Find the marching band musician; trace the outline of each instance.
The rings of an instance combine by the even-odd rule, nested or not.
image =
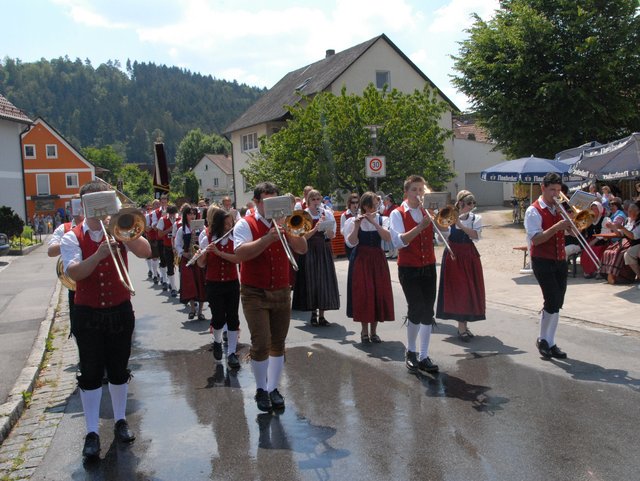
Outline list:
[[[259,410],[267,412],[273,409],[284,410],[285,402],[278,389],[284,363],[285,342],[290,322],[291,302],[289,271],[289,261],[276,229],[280,228],[271,220],[265,218],[264,199],[278,195],[278,188],[273,183],[265,182],[257,185],[254,191],[255,212],[241,219],[234,228],[235,252],[241,263],[241,299],[244,313],[251,335],[251,364],[257,387],[255,399]],[[303,236],[292,236],[283,232],[293,252],[304,254],[307,250],[307,242]]]
[[[304,234],[308,245],[307,253],[299,257],[299,270],[296,275],[296,281],[294,286],[292,308],[301,311],[311,311],[310,326],[330,326],[324,315],[326,310],[338,310],[340,305],[338,285],[331,247],[331,240],[335,237],[336,223],[332,212],[327,210],[323,205],[323,198],[319,191],[313,189],[308,192],[307,197],[308,206],[305,210],[310,214],[313,221],[313,228]]]
[[[197,261],[200,267],[206,267],[206,281],[205,285],[207,298],[212,311],[211,325],[214,339],[213,346],[213,353],[215,360],[220,361],[222,357],[223,328],[227,325],[227,363],[230,369],[236,369],[240,367],[240,363],[236,353],[239,331],[239,317],[238,313],[240,298],[240,288],[237,265],[239,261],[237,256],[234,252],[234,242],[232,232],[234,224],[234,214],[215,207],[210,207],[207,213],[209,228],[200,234],[200,246],[202,254]]]
[[[159,270],[160,274],[157,283],[154,277],[154,284],[162,283],[164,288],[166,284],[167,268],[164,257],[164,240],[160,238],[157,226],[158,222],[166,215],[168,206],[168,198],[167,194],[162,194],[160,197],[160,206],[152,212],[151,221],[151,225],[156,233],[156,242],[159,259]]]
[[[62,238],[61,251],[65,272],[76,282],[75,313],[73,332],[78,347],[80,374],[77,379],[85,417],[86,435],[82,453],[86,458],[96,458],[100,453],[99,426],[99,414],[102,391],[102,379],[106,368],[115,423],[115,438],[123,443],[135,441],[135,436],[128,426],[125,415],[130,374],[128,363],[135,320],[130,291],[118,280],[117,269],[109,247],[120,250],[124,261],[123,269],[127,266],[127,250],[142,259],[149,256],[151,251],[148,241],[142,236],[125,243],[104,238],[99,218],[87,217],[82,224],[75,227]],[[80,195],[110,190],[102,182],[92,181],[81,187]]]
[[[345,251],[347,259],[349,259],[351,254],[352,248],[347,244],[346,239],[345,231],[344,230],[347,220],[353,217],[356,217],[358,213],[359,197],[358,193],[351,193],[347,200],[347,209],[341,214],[340,223],[340,233],[345,239]]]
[[[400,207],[391,212],[390,228],[395,246],[399,248],[398,257],[398,277],[408,304],[406,366],[411,371],[420,370],[431,373],[438,372],[439,368],[428,356],[428,352],[434,319],[434,304],[436,297],[436,262],[433,242],[434,230],[431,220],[424,210],[422,201],[426,188],[426,181],[421,176],[413,175],[405,179],[404,186],[405,199]],[[419,360],[416,342],[419,335],[420,341]]]
[[[160,251],[158,241],[157,231],[154,227],[154,215],[158,220],[161,216],[160,211],[160,200],[154,199],[150,206],[150,208],[145,215],[145,235],[151,247],[151,254],[148,260],[147,258],[148,270],[148,277],[153,279],[154,284],[158,284],[160,278],[158,272],[158,267],[160,255]]]
[[[174,205],[169,205],[165,215],[161,217],[156,224],[159,240],[162,244],[160,254],[160,267],[162,287],[163,292],[169,289],[171,297],[177,297],[177,290],[175,280],[175,264],[173,248],[173,231],[174,225],[177,221],[178,208]]]
[[[476,205],[475,196],[468,190],[462,190],[457,194],[455,208],[458,214],[456,223],[449,228],[448,237],[448,244],[452,252],[445,248],[441,264],[440,281],[437,300],[436,317],[440,319],[452,319],[458,321],[458,338],[464,342],[469,342],[474,336],[468,328],[468,322],[472,322],[486,319],[486,306],[484,280],[480,256],[474,244],[480,239],[482,228],[481,216],[472,212]],[[464,291],[464,295],[459,294]]]
[[[190,311],[187,318],[192,321],[196,316],[195,302],[198,302],[197,319],[201,321],[206,319],[202,312],[204,303],[206,299],[205,292],[204,279],[205,275],[203,269],[197,265],[186,266],[188,262],[191,258],[193,253],[193,246],[197,246],[198,241],[199,231],[193,231],[191,227],[191,223],[195,218],[197,214],[197,209],[191,207],[189,203],[184,203],[181,209],[181,213],[182,225],[177,229],[175,239],[175,248],[179,258],[180,290],[180,301],[181,303],[190,305]]]
[[[564,231],[570,228],[571,224],[570,220],[563,219],[555,200],[561,194],[562,178],[556,173],[547,173],[541,184],[542,195],[526,210],[524,222],[531,254],[531,265],[535,276],[541,288],[544,300],[544,305],[541,311],[540,332],[536,345],[541,355],[546,359],[552,358],[563,359],[568,356],[555,344],[555,336],[559,319],[559,311],[562,307],[567,285],[568,267],[565,252],[565,236]]]

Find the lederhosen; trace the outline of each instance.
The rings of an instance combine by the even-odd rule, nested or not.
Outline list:
[[[215,329],[222,329],[226,323],[229,331],[237,331],[239,327],[239,318],[238,314],[240,295],[240,288],[237,265],[224,259],[213,253],[207,253],[206,280],[205,284],[207,297],[212,313],[211,325]],[[220,251],[232,254],[234,250],[234,244],[232,239],[228,239],[226,244],[218,243],[217,247]],[[207,235],[210,244],[214,241],[212,233],[210,231]]]
[[[174,222],[171,221],[168,214],[167,214],[162,217],[163,221],[163,229],[166,233],[159,241],[161,244],[160,267],[166,267],[168,276],[173,276],[175,272],[175,267],[173,250],[172,239],[172,230]]]
[[[433,243],[433,224],[431,223],[426,229],[422,230],[418,236],[412,240],[408,246],[399,249],[397,262],[398,266],[398,277],[407,301],[408,309],[407,319],[412,323],[430,325],[434,323],[434,305],[436,298],[436,262]],[[418,225],[409,212],[403,205],[397,209],[402,217],[405,234]]]
[[[131,350],[131,343],[135,322],[135,318],[130,299],[130,293],[119,280],[112,258],[108,256],[102,260],[88,277],[76,282],[75,313],[72,329],[78,347],[80,362],[80,373],[77,377],[79,387],[84,390],[92,390],[101,388],[105,367],[110,384],[118,385],[126,383],[130,377],[128,362]],[[81,225],[72,229],[79,242],[83,260],[97,252],[101,242],[94,242]],[[126,269],[127,265],[127,253],[123,245],[118,243]]]
[[[536,245],[531,244],[531,264],[534,274],[541,288],[544,300],[544,310],[550,314],[557,313],[562,308],[567,285],[568,269],[565,252],[564,231],[557,231],[550,239],[543,243]],[[563,219],[558,210],[554,215],[548,208],[543,208],[540,204],[538,199],[532,205],[538,212],[542,218],[542,230],[545,231]]]

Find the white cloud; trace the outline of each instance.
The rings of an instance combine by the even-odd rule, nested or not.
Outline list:
[[[495,11],[499,6],[499,0],[451,0],[448,4],[438,9],[434,13],[434,19],[429,26],[429,31],[433,33],[459,33],[471,26],[472,22],[472,13],[477,13],[481,18],[486,20],[492,17]]]

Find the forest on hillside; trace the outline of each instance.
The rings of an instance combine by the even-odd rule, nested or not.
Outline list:
[[[116,60],[94,67],[89,60],[72,60],[68,57],[27,63],[7,57],[0,62],[0,93],[33,119],[41,116],[77,148],[112,146],[128,163],[153,163],[153,142],[163,140],[169,161],[173,162],[178,144],[190,130],[198,128],[207,133],[220,133],[262,95],[266,90],[215,78],[179,68],[127,60],[125,68]]]

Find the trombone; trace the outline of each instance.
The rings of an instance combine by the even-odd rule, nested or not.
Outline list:
[[[581,232],[594,222],[595,216],[589,208],[580,211],[577,207],[571,205],[568,198],[564,193],[560,192],[559,196],[554,198],[555,201],[563,220],[568,220],[571,225],[571,232],[578,240],[582,248],[587,254],[596,267],[600,270],[601,263],[596,254],[591,247],[586,239]],[[571,206],[575,214],[575,219],[571,218],[562,204],[563,202],[567,202],[567,204]]]
[[[435,225],[434,230],[447,249],[448,249],[452,260],[456,260],[455,255],[445,237],[439,228],[445,229],[456,223],[458,219],[458,211],[452,206],[446,206],[437,213],[435,217],[424,207],[424,196],[419,196],[420,205],[422,206],[423,214],[426,214]]]
[[[265,217],[270,218],[273,222],[276,232],[292,267],[296,271],[300,270],[285,236],[281,231],[282,228],[290,235],[301,236],[312,229],[313,221],[311,216],[308,212],[301,210],[292,211],[290,196],[278,196],[264,199],[264,203]],[[282,227],[278,225],[275,219],[285,217]]]

